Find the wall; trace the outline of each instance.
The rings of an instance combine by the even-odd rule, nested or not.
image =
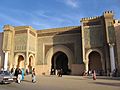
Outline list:
[[[2,50],[3,38],[3,33],[0,33],[0,70],[2,66],[3,67],[4,54]]]
[[[73,29],[69,28],[67,31],[64,27],[64,31],[63,28],[62,28],[61,27],[59,31],[58,29],[54,30],[56,31],[52,31],[52,29],[48,31],[44,30],[46,31],[43,30],[38,32],[37,47],[38,47],[37,50],[37,65],[48,65],[48,61],[46,61],[46,55],[50,48],[52,48],[52,47],[57,45],[61,45],[65,46],[71,50],[75,58],[76,59],[72,60],[72,64],[79,64],[83,63],[82,58],[82,53],[81,38],[80,27],[76,29],[71,28]],[[61,30],[62,29],[63,30],[61,31],[60,31]],[[47,69],[47,66],[46,67]],[[74,69],[74,66],[73,67]]]
[[[116,46],[117,50],[117,56],[118,54],[117,62],[116,62],[118,70],[119,70],[119,75],[120,73],[120,25],[118,26],[116,26],[115,29],[116,40],[116,44],[117,48]]]
[[[47,52],[53,45],[64,45],[68,47],[70,50],[71,48],[71,52],[72,50],[75,56],[76,60],[74,60],[74,63],[82,63],[82,56],[81,49],[82,51],[81,47],[82,49],[81,44],[81,40],[80,33],[66,34],[60,33],[62,34],[53,35],[49,36],[45,35],[47,36],[38,36],[38,42],[37,40],[38,44],[37,43],[38,47],[37,54],[38,55],[37,59],[38,57],[37,64],[41,65],[43,64],[43,60],[44,60]],[[51,34],[51,32],[50,34],[48,30],[48,35]],[[48,62],[46,61],[44,61],[45,64]]]
[[[83,73],[85,69],[85,68],[84,64],[72,64],[72,68],[71,72],[72,70],[71,75],[83,75]]]
[[[35,54],[36,48],[36,33],[34,31],[30,30],[29,31],[29,40],[28,38],[29,44],[29,50],[30,52],[34,52]]]
[[[14,51],[17,52],[25,52],[27,48],[27,37],[28,37],[27,33],[22,33],[23,34],[19,33],[15,33],[14,44]],[[22,32],[22,30],[20,31]]]

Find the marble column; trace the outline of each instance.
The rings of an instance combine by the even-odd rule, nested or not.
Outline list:
[[[7,71],[8,67],[8,51],[5,51],[5,55],[4,62],[4,71]]]
[[[114,50],[114,44],[109,44],[110,52],[110,57],[111,69],[111,73],[114,71],[115,67],[115,63]]]

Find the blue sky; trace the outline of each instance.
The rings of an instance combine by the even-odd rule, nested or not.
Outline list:
[[[120,19],[120,0],[0,0],[0,32],[4,31],[2,29],[5,24],[9,24],[13,26],[16,26],[29,25],[38,30],[43,29],[60,27],[71,26],[76,26],[80,25],[80,19],[85,17],[98,16],[102,15],[104,11],[109,10],[113,10],[115,14],[115,18],[118,19]]]

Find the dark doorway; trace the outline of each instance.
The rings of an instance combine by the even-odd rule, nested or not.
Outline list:
[[[32,74],[32,61],[33,57],[31,55],[29,58],[29,66],[28,64],[29,73]]]
[[[90,53],[89,56],[89,70],[95,70],[98,75],[102,75],[102,70],[103,72],[102,68],[101,57],[99,53],[95,51],[94,51]]]
[[[17,67],[20,68],[24,68],[24,57],[21,55],[19,55],[18,58],[18,62]]]
[[[68,63],[68,58],[65,53],[64,53],[60,51],[56,53],[55,53],[52,58],[51,63],[52,63],[51,70],[51,72],[52,70],[55,75],[56,71],[56,70],[61,69],[62,69],[62,74],[67,75],[69,74]]]

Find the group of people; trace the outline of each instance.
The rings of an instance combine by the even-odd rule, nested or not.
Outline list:
[[[62,77],[62,69],[58,69],[57,72],[58,77]]]
[[[58,69],[54,70],[56,69],[51,69],[51,73],[49,74],[54,75],[58,75],[58,77],[62,77],[62,73],[63,73],[62,69]]]
[[[84,71],[83,76],[86,76],[90,74],[91,72],[93,80],[96,80],[96,71],[94,70],[91,71],[90,72],[88,71]]]
[[[18,82],[20,84],[22,79],[23,80],[24,80],[24,76],[29,74],[28,70],[26,68],[26,74],[25,71],[22,67],[22,69],[18,68],[14,69],[13,67],[11,70],[11,74],[15,76],[16,76],[17,80],[17,84]],[[35,68],[33,68],[32,71],[31,75],[32,77],[32,82],[35,83],[36,81],[36,77]]]

